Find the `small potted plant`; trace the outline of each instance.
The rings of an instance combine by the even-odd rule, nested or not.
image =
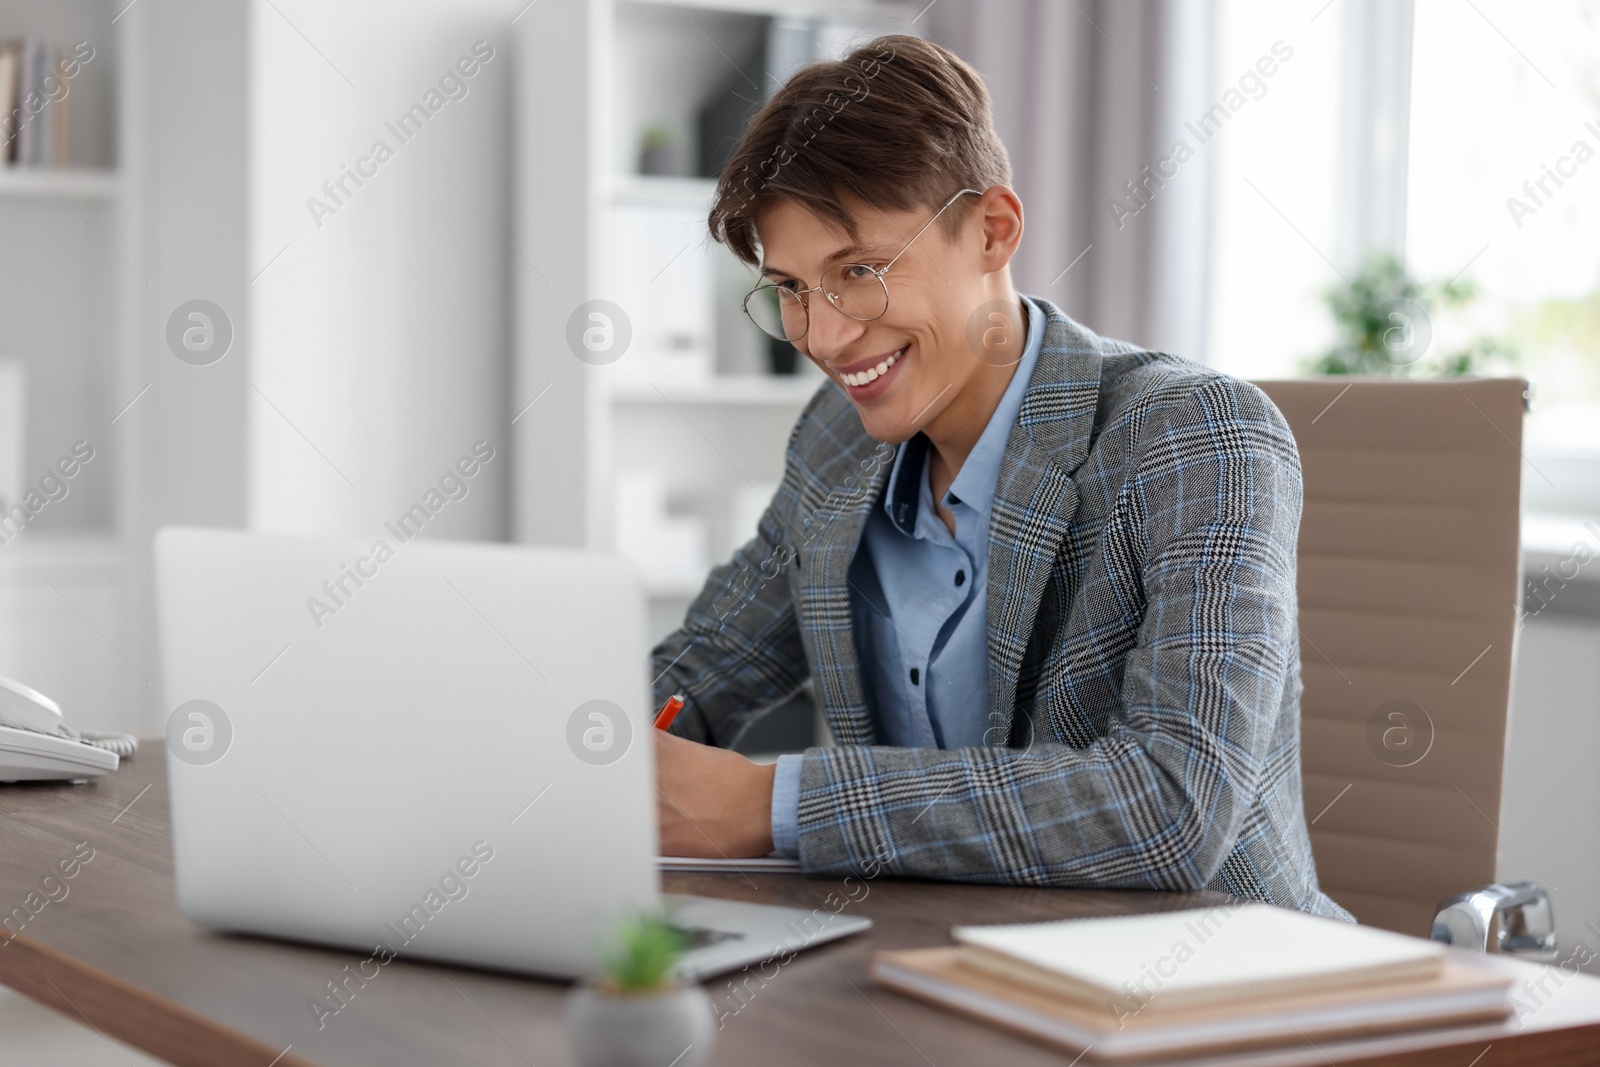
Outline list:
[[[600,952],[600,975],[575,989],[568,1003],[567,1024],[580,1062],[587,1067],[697,1067],[706,1061],[714,1035],[712,1010],[708,997],[700,986],[679,984],[672,972],[686,944],[683,932],[662,915],[647,915],[624,920],[616,927],[612,944]]]
[[[639,171],[641,175],[670,175],[674,173],[673,144],[673,137],[671,129],[664,125],[656,124],[648,127],[643,133],[640,144]]]

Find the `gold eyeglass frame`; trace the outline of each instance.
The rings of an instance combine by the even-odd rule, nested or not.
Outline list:
[[[842,314],[859,321],[874,321],[887,313],[889,296],[884,277],[920,236],[960,197],[968,194],[983,195],[982,191],[966,187],[951,196],[910,239],[897,255],[881,268],[859,263],[844,263],[828,268],[824,275],[856,266],[871,273],[884,291],[884,308],[875,315],[864,317],[853,315],[840,306],[838,293],[828,292],[822,284],[806,289],[792,290],[771,282],[757,284],[745,296],[741,304],[742,311],[764,334],[792,343],[801,339],[809,332],[809,302],[807,298],[812,292],[821,292],[832,306]],[[782,318],[781,301],[787,297],[794,297],[806,314],[806,328],[794,337],[778,337],[762,326],[748,308],[751,300],[764,290],[772,290],[780,304],[780,323]]]

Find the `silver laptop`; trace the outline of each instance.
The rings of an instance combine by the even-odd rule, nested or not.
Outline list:
[[[155,558],[179,905],[187,917],[214,928],[563,977],[592,973],[596,947],[620,917],[665,907],[692,936],[681,974],[695,980],[860,931],[870,924],[858,916],[660,894],[644,598],[631,569],[614,557],[568,550],[401,540],[389,531],[378,541],[310,539],[170,527],[156,535]]]

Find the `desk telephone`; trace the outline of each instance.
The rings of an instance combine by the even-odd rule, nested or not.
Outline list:
[[[65,724],[58,703],[15,680],[0,677],[0,782],[65,779],[79,782],[117,769],[121,758],[131,757],[138,749],[137,739],[129,735],[75,730]]]

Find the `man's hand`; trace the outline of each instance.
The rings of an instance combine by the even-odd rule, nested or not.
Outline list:
[[[759,765],[732,751],[707,746],[658,730],[650,730],[655,737],[660,852],[664,855],[737,858],[768,855],[773,849],[770,818],[775,767]]]

